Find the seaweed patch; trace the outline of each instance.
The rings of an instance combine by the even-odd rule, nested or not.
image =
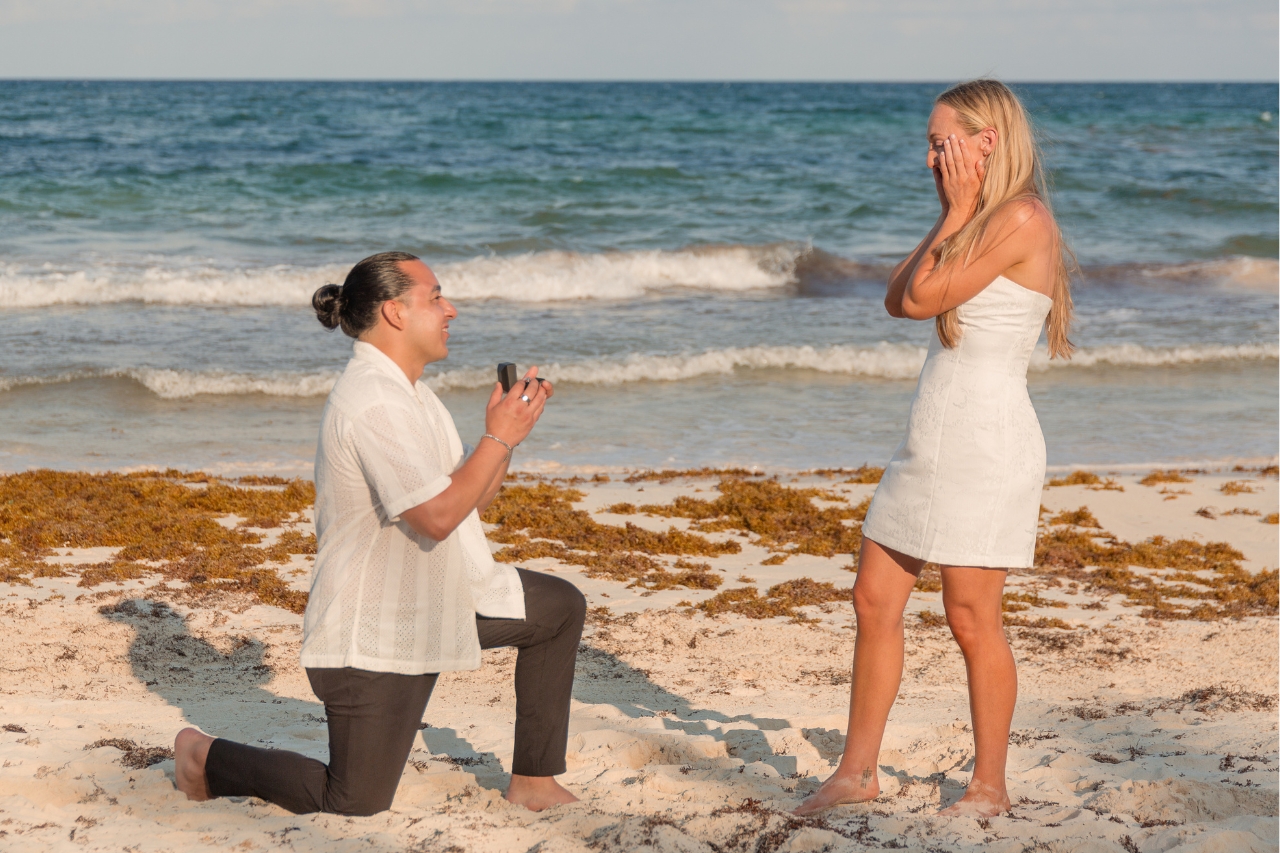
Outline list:
[[[1184,476],[1176,470],[1154,470],[1139,481],[1139,484],[1146,486],[1154,486],[1158,484],[1171,483],[1187,483],[1192,482],[1191,478]]]
[[[138,770],[145,769],[160,762],[174,758],[174,752],[172,748],[166,747],[142,747],[132,740],[121,738],[101,739],[84,747],[85,751],[105,747],[112,747],[121,751],[120,763],[126,768]]]
[[[926,609],[918,612],[917,615],[918,620],[923,626],[931,628],[937,628],[946,627],[948,623],[945,615],[937,613],[936,611]]]
[[[57,548],[113,547],[119,549],[109,561],[69,567],[80,572],[80,586],[88,587],[155,574],[186,584],[191,591],[223,590],[245,593],[264,603],[302,613],[307,594],[289,588],[266,563],[286,562],[293,553],[315,553],[314,538],[287,529],[272,546],[262,547],[263,535],[248,528],[273,528],[294,520],[314,502],[314,486],[302,480],[240,486],[203,473],[178,471],[94,474],[39,470],[0,477],[0,580],[29,584],[29,577],[66,575],[68,569],[44,561]],[[217,520],[233,514],[249,521],[232,530]]]
[[[588,576],[629,582],[650,589],[665,589],[678,586],[712,590],[723,582],[706,563],[676,563],[681,572],[673,575],[654,555],[713,557],[740,552],[741,547],[736,541],[718,542],[673,528],[661,533],[643,529],[628,521],[624,526],[600,524],[587,512],[572,505],[585,496],[580,490],[547,483],[531,485],[506,485],[481,518],[494,527],[488,538],[507,546],[494,555],[498,561],[510,563],[541,557],[552,557],[564,563],[583,566]]]
[[[1063,510],[1052,517],[1048,523],[1052,525],[1067,525],[1100,529],[1101,525],[1096,518],[1087,507],[1082,506],[1075,510]]]
[[[849,506],[842,495],[816,488],[789,488],[771,480],[749,481],[725,477],[718,485],[719,497],[711,501],[681,495],[668,505],[643,505],[638,510],[654,516],[687,518],[693,521],[691,529],[699,532],[744,531],[756,535],[758,544],[774,552],[807,554],[826,557],[844,554],[858,555],[862,541],[861,526],[870,503],[869,498],[854,506]],[[820,507],[814,503],[815,498],[835,505]]]
[[[1142,615],[1148,618],[1210,620],[1251,615],[1274,615],[1277,611],[1277,570],[1250,573],[1240,565],[1245,556],[1227,543],[1196,541],[1155,536],[1134,545],[1103,531],[1086,531],[1065,524],[1042,529],[1036,545],[1036,571],[1045,575],[1061,575],[1081,583],[1090,591],[1124,595],[1127,605],[1143,607]]]
[[[853,588],[837,588],[834,584],[816,581],[806,577],[791,580],[771,586],[762,597],[753,585],[724,591],[698,605],[697,609],[709,616],[716,616],[725,613],[735,613],[756,619],[762,619],[783,616],[799,622],[810,621],[797,611],[799,607],[835,602],[851,602],[853,598]]]
[[[812,469],[801,472],[803,476],[822,476],[828,479],[843,478],[840,482],[847,484],[878,484],[883,476],[885,468],[877,467],[864,464],[857,469],[841,468],[834,468]]]
[[[645,470],[630,472],[623,481],[629,484],[652,481],[664,483],[680,479],[702,479],[726,477],[742,478],[761,477],[767,476],[761,471],[755,471],[743,468],[716,468],[705,467],[694,469],[672,470],[663,470],[659,471]]]
[[[1121,491],[1125,489],[1112,478],[1104,479],[1091,472],[1078,470],[1072,472],[1064,477],[1050,479],[1046,487],[1057,487],[1077,485],[1083,485],[1092,490]]]
[[[1064,602],[1045,598],[1034,592],[1009,592],[1002,595],[1002,610],[1006,613],[1011,613],[1024,611],[1032,607],[1065,608],[1069,606]]]

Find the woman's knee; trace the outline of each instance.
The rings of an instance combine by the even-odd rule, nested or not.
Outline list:
[[[993,614],[980,612],[971,607],[953,604],[947,605],[944,601],[944,608],[949,628],[955,640],[963,649],[976,646],[995,637],[1003,638],[1003,628],[1001,615],[998,610]]]
[[[853,603],[857,623],[860,627],[888,629],[903,624],[903,609],[897,606],[897,601],[868,586],[863,588],[855,585],[853,593]]]
[[[978,633],[976,625],[967,615],[962,615],[954,610],[946,610],[947,627],[955,640],[963,649],[976,641]]]

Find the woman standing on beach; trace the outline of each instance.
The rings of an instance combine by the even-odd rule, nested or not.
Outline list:
[[[904,658],[904,608],[925,562],[940,563],[946,619],[966,661],[976,754],[972,777],[964,796],[943,814],[995,815],[1010,808],[1005,779],[1008,736],[1017,693],[1016,667],[1003,630],[1001,602],[1007,569],[1032,567],[1046,459],[1043,437],[1026,389],[1026,368],[1045,321],[1050,356],[1068,358],[1073,348],[1068,336],[1072,313],[1067,251],[1049,207],[1040,162],[1029,121],[1018,98],[998,80],[974,80],[940,94],[928,122],[928,161],[943,210],[933,228],[891,275],[884,304],[892,317],[934,321],[936,330],[909,414],[906,436],[887,467],[867,514],[854,598],[857,621],[848,730],[844,755],[835,773],[795,811],[806,815],[837,804],[867,801],[878,796],[877,759],[888,716],[900,684]]]

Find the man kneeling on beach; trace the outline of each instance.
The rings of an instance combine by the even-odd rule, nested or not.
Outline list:
[[[497,384],[487,404],[484,435],[467,458],[450,414],[420,377],[425,365],[447,357],[448,324],[456,315],[431,270],[414,255],[390,251],[361,260],[340,286],[328,285],[317,290],[312,303],[322,324],[355,338],[354,355],[329,396],[322,418],[315,469],[318,552],[304,621],[301,662],[328,718],[329,765],[295,753],[247,746],[186,728],[176,736],[176,785],[193,801],[225,796],[257,796],[297,813],[373,814],[390,807],[439,672],[479,668],[481,648],[518,647],[515,673],[516,715],[509,801],[537,810],[578,799],[552,777],[563,772],[576,653],[584,622],[585,600],[573,584],[547,575],[499,565],[492,558],[478,517],[501,487],[513,450],[531,431],[553,391],[550,383],[536,381],[536,367],[505,396]]]

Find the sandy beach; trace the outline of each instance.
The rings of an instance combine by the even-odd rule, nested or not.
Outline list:
[[[313,540],[307,482],[252,478],[237,483],[170,472],[163,476],[32,473],[0,477],[0,667],[0,848],[17,850],[578,851],[836,851],[874,849],[1026,851],[1261,851],[1277,849],[1277,483],[1274,466],[1242,470],[1053,473],[1044,492],[1039,566],[1010,575],[1005,619],[1021,675],[1008,770],[1013,813],[985,820],[937,816],[962,790],[973,762],[963,662],[945,627],[936,575],[927,569],[907,611],[907,668],[880,758],[881,798],[803,820],[787,813],[831,771],[843,745],[854,622],[849,598],[859,526],[878,471],[611,473],[588,480],[514,477],[485,519],[498,559],[564,576],[580,586],[592,607],[579,655],[565,783],[583,802],[533,814],[502,801],[511,751],[513,652],[486,652],[482,670],[442,677],[390,812],[367,818],[296,816],[257,800],[190,803],[173,787],[172,736],[183,726],[325,758],[325,720],[297,660]]]

